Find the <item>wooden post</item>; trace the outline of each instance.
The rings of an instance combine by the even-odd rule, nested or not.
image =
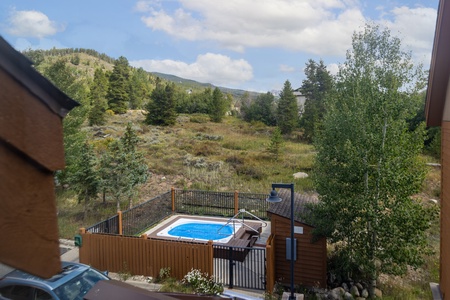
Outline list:
[[[238,213],[239,207],[239,193],[240,192],[236,191],[234,193],[234,214],[236,215]]]
[[[275,235],[271,234],[268,239],[266,243],[266,292],[272,294],[275,284],[275,270],[274,265],[275,263],[273,242],[274,236]]]
[[[143,234],[142,233],[141,238],[146,239],[147,239],[148,235],[147,234]]]
[[[79,234],[85,234],[86,233],[86,229],[84,228],[80,228],[79,230]]]
[[[214,252],[213,245],[213,241],[211,240],[208,241],[209,253],[209,269],[207,271],[208,274],[213,274],[214,270],[214,261],[213,256]]]
[[[175,189],[173,186],[171,189],[171,194],[172,208],[172,212],[175,212]]]
[[[123,234],[123,226],[122,211],[119,210],[117,213],[118,213],[118,234],[121,235]]]

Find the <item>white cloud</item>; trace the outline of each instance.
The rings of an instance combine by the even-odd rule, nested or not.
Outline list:
[[[295,72],[295,68],[294,67],[283,64],[282,64],[279,66],[279,70],[284,73],[290,73]]]
[[[179,0],[180,7],[171,12],[167,12],[151,2],[144,2],[139,4],[146,13],[141,19],[150,29],[163,31],[177,38],[194,41],[199,40],[214,41],[227,48],[237,51],[243,51],[248,47],[279,47],[290,50],[318,54],[341,54],[350,47],[351,35],[356,28],[363,24],[365,20],[361,12],[352,1],[326,0],[318,0],[314,1],[304,0],[293,1],[285,0],[259,0],[257,4],[253,1],[231,0],[224,1],[196,0]]]
[[[184,62],[172,60],[144,60],[130,61],[130,65],[137,67],[141,67],[147,71],[154,72],[158,72],[175,75],[181,77],[195,80],[201,82],[211,83],[217,85],[236,86],[253,78],[253,70],[250,64],[246,61],[242,59],[234,60],[227,56],[219,54],[207,53],[198,56],[195,62],[189,64]]]
[[[429,63],[431,56],[431,49],[433,43],[437,12],[434,8],[425,8],[423,7],[411,8],[403,6],[394,8],[386,17],[391,17],[391,19],[386,19],[379,21],[383,24],[389,27],[392,34],[397,36],[402,39],[402,45],[412,51],[415,59],[424,62]]]
[[[24,37],[41,38],[53,35],[60,31],[64,30],[63,26],[59,25],[55,22],[50,20],[44,13],[37,11],[32,10],[26,11],[17,11],[13,10],[10,14],[9,20],[9,25],[7,29],[8,33],[15,36]]]
[[[320,56],[330,55],[340,57],[344,57],[346,50],[351,49],[351,37],[354,32],[362,30],[364,25],[369,19],[364,16],[360,6],[362,2],[355,0],[295,0],[260,0],[256,3],[249,0],[232,0],[222,1],[200,0],[184,0],[172,1],[171,10],[163,8],[160,1],[138,1],[143,15],[141,19],[152,30],[162,31],[175,38],[192,41],[212,41],[225,48],[239,52],[244,52],[246,48],[278,48]],[[384,6],[377,6],[380,18],[372,21],[388,27],[395,36],[399,31],[403,37],[403,45],[410,47],[416,58],[429,58],[433,39],[436,16],[436,10],[432,8],[416,7],[397,7],[388,12]]]

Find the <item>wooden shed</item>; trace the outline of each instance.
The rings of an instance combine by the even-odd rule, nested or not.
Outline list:
[[[327,258],[326,239],[322,238],[314,242],[312,232],[314,228],[311,224],[307,224],[301,217],[306,203],[317,200],[309,196],[296,193],[294,195],[294,225],[298,231],[303,230],[303,234],[295,233],[293,238],[297,240],[296,247],[297,260],[294,265],[294,279],[295,285],[326,287],[327,280],[326,276],[327,268]],[[291,220],[290,216],[291,208],[291,193],[287,190],[282,189],[278,192],[278,196],[284,200],[278,203],[271,204],[268,211],[271,222],[271,232],[274,236],[275,260],[275,280],[286,285],[290,284],[290,260],[287,259],[286,252],[286,244],[291,242],[286,242],[286,238],[290,238],[291,230]]]
[[[35,70],[31,61],[11,47],[4,39],[0,37],[0,204],[0,262],[45,278],[52,276],[61,269],[56,205],[54,187],[54,172],[65,167],[64,156],[62,118],[78,103],[68,97]]]
[[[439,290],[433,294],[434,298],[450,299],[450,195],[450,30],[450,1],[440,0],[437,18],[433,49],[430,67],[426,103],[426,112],[427,126],[441,126],[441,181],[440,204],[440,280],[439,284],[440,288],[432,285],[432,290]]]

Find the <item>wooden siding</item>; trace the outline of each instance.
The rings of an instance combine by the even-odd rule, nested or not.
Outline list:
[[[441,204],[440,202],[441,210],[441,229],[440,258],[440,287],[443,299],[450,299],[450,244],[450,122],[443,122],[441,134],[442,139],[441,148],[441,167],[442,165],[441,174]]]
[[[13,267],[28,271],[30,273],[46,278],[50,277],[60,271],[61,267],[60,260],[56,204],[54,192],[54,180],[53,173],[42,168],[38,168],[26,157],[18,153],[0,141],[0,238],[1,242],[0,251],[0,261]]]
[[[326,287],[326,241],[324,238],[312,244],[312,227],[296,222],[295,226],[303,226],[303,234],[295,234],[294,236],[297,241],[297,260],[294,269],[294,280],[296,285],[315,286]],[[276,280],[286,284],[290,284],[290,261],[286,259],[286,238],[290,238],[290,219],[285,218],[277,215],[272,215],[271,220],[271,232],[274,236],[275,260],[276,269],[275,274]]]
[[[200,270],[209,274],[213,274],[213,250],[212,243],[204,244],[142,238],[110,235],[82,233],[82,245],[79,252],[80,262],[90,265],[100,270],[107,270],[111,272],[129,272],[133,275],[140,275],[158,277],[160,269],[169,267],[171,271],[171,276],[181,280],[192,268]]]
[[[4,109],[0,109],[0,139],[26,155],[46,169],[53,171],[65,168],[64,161],[63,134],[61,117],[51,111],[42,102],[38,100],[27,90],[0,69],[0,104]]]

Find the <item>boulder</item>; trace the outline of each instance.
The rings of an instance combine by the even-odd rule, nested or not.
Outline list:
[[[308,176],[308,174],[303,172],[296,172],[298,173],[294,173],[293,175],[295,179],[303,178],[307,178]]]

